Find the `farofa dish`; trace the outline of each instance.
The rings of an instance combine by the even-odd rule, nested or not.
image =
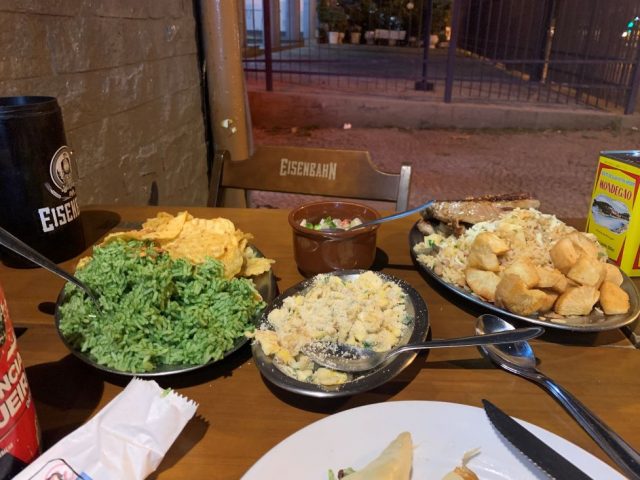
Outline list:
[[[314,341],[336,341],[382,351],[389,350],[398,344],[410,326],[406,306],[406,294],[396,283],[384,279],[369,270],[351,281],[335,275],[323,274],[316,276],[308,289],[302,293],[285,298],[281,307],[273,309],[262,324],[252,335],[267,356],[272,357],[274,364],[285,374],[300,381],[327,386],[344,384],[354,378],[349,374],[317,366],[301,351],[303,346]]]
[[[607,263],[607,255],[593,235],[581,232],[565,224],[553,215],[544,214],[533,208],[525,209],[517,208],[502,214],[496,219],[479,222],[465,229],[459,236],[436,230],[424,236],[424,241],[413,246],[418,261],[430,269],[444,281],[473,293],[482,299],[518,315],[529,316],[533,315],[558,321],[565,317],[589,315],[595,308],[607,315],[626,313],[630,307],[628,294],[620,287],[624,279],[618,268]]]
[[[59,330],[71,347],[89,356],[98,364],[121,372],[138,373],[151,372],[163,366],[195,366],[218,360],[245,338],[245,333],[254,329],[253,320],[266,305],[251,279],[242,277],[268,270],[272,261],[257,256],[247,242],[251,235],[238,231],[228,219],[197,220],[184,212],[176,216],[162,214],[146,222],[141,230],[111,234],[102,244],[95,247],[92,256],[79,261],[76,275],[96,292],[103,312],[98,312],[83,291],[70,284],[65,289],[64,301],[59,307]]]

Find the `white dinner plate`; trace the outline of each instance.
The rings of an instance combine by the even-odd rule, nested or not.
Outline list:
[[[414,442],[413,480],[441,480],[443,476],[459,464],[465,452],[479,447],[482,451],[467,464],[483,480],[511,480],[548,479],[546,475],[509,444],[494,430],[482,408],[452,403],[425,401],[400,401],[374,404],[343,411],[313,423],[288,437],[269,451],[243,476],[243,480],[285,479],[328,480],[328,470],[351,467],[357,470],[379,455],[386,446],[402,431],[410,432]],[[625,479],[622,475],[594,456],[575,445],[552,433],[529,423],[518,420],[531,432],[594,479]]]

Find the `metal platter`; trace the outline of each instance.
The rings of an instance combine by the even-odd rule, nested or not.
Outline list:
[[[346,383],[334,386],[322,386],[297,380],[287,375],[274,364],[271,357],[267,356],[257,342],[252,342],[252,348],[253,356],[257,366],[264,377],[274,384],[288,391],[307,396],[316,397],[340,397],[349,396],[370,390],[391,380],[409,365],[416,358],[416,353],[409,352],[401,354],[377,368],[366,372]],[[416,290],[404,281],[395,277],[379,272],[374,272],[386,281],[391,281],[399,285],[406,295],[406,307],[410,320],[410,325],[400,343],[402,344],[425,341],[429,328],[428,310],[425,302]],[[315,277],[312,277],[292,287],[276,298],[263,313],[261,322],[265,323],[270,312],[275,309],[280,308],[286,298],[303,293],[309,288]],[[342,270],[326,274],[340,277],[348,281],[352,281],[367,270]]]
[[[418,261],[414,246],[424,241],[424,234],[419,231],[416,222],[410,231],[409,236],[410,254],[417,268],[427,276],[451,292],[485,309],[506,319],[518,320],[557,329],[586,332],[595,332],[616,329],[631,323],[640,315],[640,294],[633,281],[623,273],[623,282],[621,287],[629,295],[630,301],[629,313],[616,315],[607,315],[594,309],[590,315],[584,316],[565,317],[560,319],[548,319],[535,316],[522,316],[510,312],[482,299],[471,292],[462,289],[443,280],[435,272]]]
[[[60,293],[56,302],[55,317],[55,325],[59,336],[65,345],[73,355],[89,365],[99,370],[110,373],[127,376],[146,377],[155,377],[164,376],[188,372],[200,369],[221,361],[245,345],[250,340],[244,336],[238,338],[232,348],[225,352],[223,358],[219,360],[213,360],[204,364],[196,365],[163,365],[152,371],[135,373],[117,370],[97,363],[91,355],[80,351],[71,345],[62,334],[59,327],[60,319],[59,307],[64,301],[64,287]],[[277,291],[277,285],[275,277],[271,269],[269,271],[252,278],[256,288],[267,305],[276,297]],[[264,256],[256,247],[250,246],[259,258]]]

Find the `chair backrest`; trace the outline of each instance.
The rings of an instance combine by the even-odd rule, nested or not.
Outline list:
[[[394,202],[398,211],[407,209],[410,189],[411,167],[403,164],[398,174],[382,172],[374,165],[367,151],[323,149],[319,148],[262,146],[247,160],[233,161],[225,151],[214,162],[209,204],[219,205],[219,196],[218,185],[213,185],[213,181],[219,181],[219,187],[316,195]]]

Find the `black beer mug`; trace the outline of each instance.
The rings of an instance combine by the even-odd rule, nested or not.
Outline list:
[[[85,247],[84,237],[75,190],[75,163],[70,149],[67,145],[61,111],[54,97],[25,96],[21,97],[0,97],[0,225],[38,251],[56,262],[67,260],[79,254]],[[33,266],[21,257],[1,247],[0,252],[3,262],[10,266]]]

